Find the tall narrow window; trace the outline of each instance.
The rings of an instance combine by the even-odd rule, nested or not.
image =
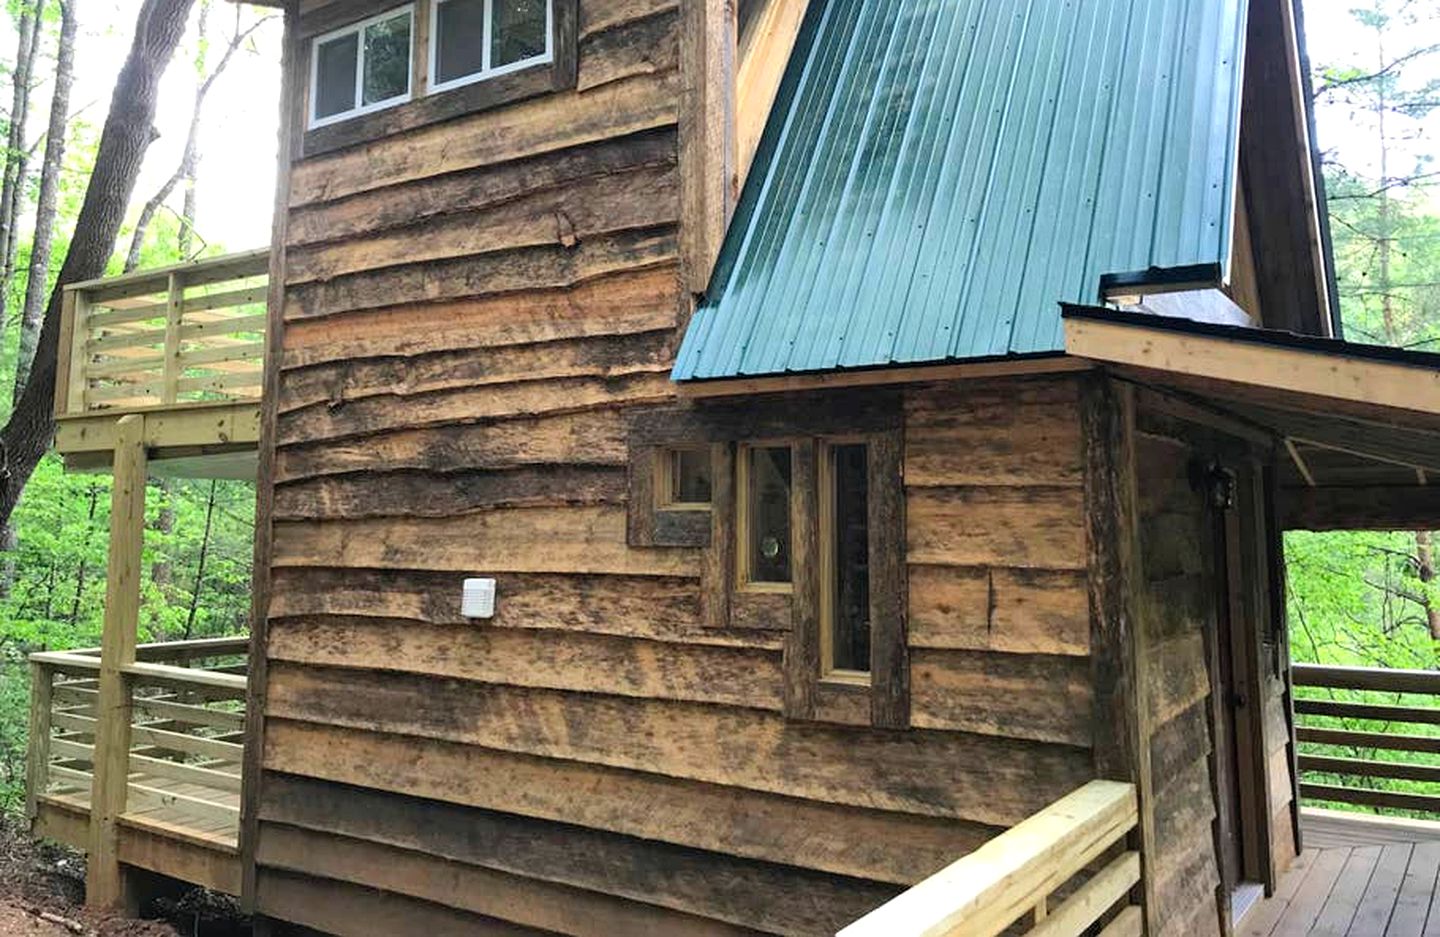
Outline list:
[[[553,0],[436,0],[434,6],[429,68],[431,90],[440,91],[553,60]]]
[[[822,575],[821,640],[822,669],[825,674],[838,676],[866,674],[870,669],[871,627],[870,596],[868,474],[868,447],[863,443],[825,444],[822,449],[820,474]]]
[[[315,39],[312,50],[310,127],[316,127],[400,103],[409,99],[411,93],[412,9],[406,7],[388,12]]]
[[[792,580],[792,528],[791,505],[792,454],[790,446],[757,446],[745,448],[741,461],[741,508],[739,516],[739,539],[740,585],[762,588],[783,586],[787,589]]]

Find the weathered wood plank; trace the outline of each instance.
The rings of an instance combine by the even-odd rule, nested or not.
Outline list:
[[[586,928],[579,933],[635,933],[619,923],[623,914],[645,933],[671,933],[655,926],[667,923],[682,930],[701,926],[700,921],[673,913],[688,912],[771,933],[811,934],[836,929],[841,914],[865,911],[895,894],[894,887],[537,820],[293,778],[277,779],[264,807],[266,837],[276,845],[265,859],[282,859],[284,866],[331,876],[342,847],[357,857],[389,858],[389,862],[343,863],[350,875],[334,876],[414,893],[416,885],[402,880],[378,881],[364,868],[395,864],[440,872],[445,862],[466,869],[462,876],[476,883],[491,880],[499,893],[523,889],[571,904],[567,910],[529,913],[573,915],[587,904],[617,923],[617,928]],[[466,909],[515,919],[492,906]],[[465,902],[464,894],[477,888],[458,889],[453,897]],[[306,847],[318,853],[312,862]]]
[[[912,565],[909,570],[909,643],[913,647],[989,650],[1029,653],[1085,655],[1089,653],[1089,628],[1086,579],[1084,572],[925,565]]]
[[[908,886],[932,873],[1000,832],[995,827],[954,820],[835,804],[575,761],[540,758],[470,745],[275,719],[267,732],[266,765],[271,770],[591,828],[644,839]]]
[[[406,264],[441,261],[524,248],[559,244],[566,247],[604,233],[674,222],[678,219],[678,178],[674,163],[663,163],[571,180],[565,185],[537,190],[480,210],[457,211],[423,220],[399,229],[354,235],[338,241],[289,248],[287,255],[287,287]]]
[[[677,8],[661,9],[649,16],[590,35],[581,41],[577,91],[591,93],[605,85],[641,75],[657,75],[673,72],[678,68],[680,19]]]
[[[327,404],[316,404],[281,415],[277,429],[279,445],[284,445],[374,434],[388,430],[407,429],[431,425],[534,416],[546,413],[571,412],[590,408],[628,406],[665,401],[673,395],[673,387],[666,373],[649,372],[609,378],[587,377],[521,382],[403,396],[393,394],[363,398],[332,407]]]
[[[523,466],[566,464],[624,466],[626,453],[624,420],[618,410],[593,410],[584,412],[555,414],[542,417],[509,419],[498,423],[457,425],[395,430],[353,439],[287,446],[276,453],[275,479],[278,483],[350,472],[375,471],[426,470],[435,472],[508,469]]]
[[[984,736],[918,731],[906,734],[787,722],[779,715],[753,710],[428,680],[416,677],[281,665],[271,664],[269,712],[274,716],[466,743],[530,754],[666,773],[698,780],[850,804],[962,818],[989,825],[1014,823],[1090,778],[1089,754],[1082,749]]]
[[[390,516],[445,517],[502,507],[624,503],[626,494],[624,473],[616,467],[578,465],[573,467],[551,466],[444,473],[413,472],[366,473],[324,477],[276,486],[275,518],[289,520],[338,520]]]
[[[673,354],[674,330],[668,328],[645,333],[567,340],[484,349],[471,348],[411,356],[386,356],[327,363],[286,371],[282,377],[280,407],[282,413],[322,402],[334,408],[355,400],[378,396],[406,396],[472,387],[549,379],[583,377],[611,377],[668,371]]]
[[[422,178],[331,202],[320,202],[291,210],[287,230],[288,244],[292,247],[336,241],[414,225],[423,221],[501,205],[528,194],[561,188],[576,180],[645,167],[672,165],[676,162],[676,138],[673,128],[660,128],[455,173]]]
[[[673,265],[662,265],[595,278],[570,288],[524,291],[496,297],[464,297],[454,301],[362,311],[340,317],[294,322],[286,328],[284,362],[286,368],[381,357],[407,358],[442,351],[471,351],[508,345],[538,343],[591,336],[617,336],[674,328],[678,301],[678,273]]]
[[[907,555],[910,562],[943,565],[1071,569],[1085,569],[1083,494],[1079,488],[962,488],[910,489],[907,498]]]
[[[779,648],[779,636],[755,630],[724,630],[705,627],[700,617],[700,597],[694,579],[661,577],[499,574],[496,578],[499,601],[489,627],[546,629],[595,633],[695,644],[716,644]],[[430,624],[474,625],[460,615],[460,575],[410,570],[402,571],[281,568],[275,570],[275,588],[269,611],[271,617],[332,616],[367,618],[403,618]]]
[[[376,141],[296,165],[291,177],[290,202],[292,207],[343,197],[371,189],[569,147],[676,123],[680,80],[675,71],[618,81],[588,94],[556,94],[461,120],[426,127],[405,135]]]
[[[464,299],[524,290],[551,290],[579,285],[585,281],[628,270],[672,263],[677,255],[674,225],[658,225],[599,233],[567,246],[557,238],[553,243],[383,269],[337,277],[332,281],[307,283],[286,289],[285,315],[288,322],[406,304]]]
[[[713,921],[591,891],[541,881],[443,858],[439,852],[405,849],[268,822],[262,825],[256,859],[267,867],[357,884],[561,934],[615,933],[626,934],[737,935],[755,932]],[[432,821],[419,820],[422,830]]]
[[[256,896],[257,910],[263,914],[324,932],[362,937],[393,937],[398,934],[424,934],[428,937],[543,937],[547,932],[455,910],[433,903],[411,899],[391,893],[331,880],[261,869],[258,875]]]
[[[681,650],[671,643],[567,631],[502,629],[478,622],[465,625],[421,625],[412,621],[387,619],[301,619],[272,620],[268,652],[273,659],[316,665],[383,670],[508,685],[661,699],[709,702],[779,711],[781,703],[780,660],[775,651],[731,646],[689,646]]]
[[[911,654],[912,725],[923,728],[949,729],[1084,746],[1092,743],[1090,664],[1085,658],[1047,655],[916,649]]]
[[[274,565],[468,571],[607,573],[698,577],[698,551],[673,548],[633,549],[625,543],[625,513],[623,507],[602,505],[559,508],[508,508],[445,519],[419,518],[393,518],[314,522],[277,521],[274,526]]]

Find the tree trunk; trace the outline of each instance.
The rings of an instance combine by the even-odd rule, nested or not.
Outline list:
[[[61,172],[66,142],[66,131],[73,74],[78,0],[61,0],[61,25],[56,62],[55,83],[48,124],[37,205],[36,223],[22,312],[13,399],[18,400],[27,381],[43,314],[49,272]]]
[[[87,569],[87,557],[99,498],[100,488],[99,484],[91,483],[89,487],[89,499],[86,532],[77,569],[75,592],[68,621],[72,627],[78,623]]]
[[[195,580],[184,632],[184,640],[191,640],[199,605],[206,563],[209,550],[213,516],[215,507],[217,482],[213,477],[210,481],[202,540],[198,556]]]
[[[4,429],[0,429],[0,524],[8,522],[26,482],[46,450],[54,430],[53,407],[63,284],[100,277],[114,246],[149,143],[161,78],[184,30],[193,0],[143,0],[132,47],[117,79],[109,113],[100,138],[95,164],[77,220],[69,249],[47,307],[29,382]]]
[[[12,76],[12,99],[3,170],[3,179],[0,183],[0,266],[0,303],[7,294],[12,271],[15,242],[15,227],[28,156],[25,140],[25,129],[28,113],[31,74],[37,40],[38,24],[35,0],[23,0],[17,31],[18,39],[15,67]],[[0,319],[0,331],[5,323]]]

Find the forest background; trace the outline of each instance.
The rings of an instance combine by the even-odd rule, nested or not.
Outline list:
[[[1440,351],[1440,3],[1429,0],[1304,0],[1311,73],[1345,332],[1349,339]],[[111,87],[135,25],[131,0],[0,0],[0,424],[25,383],[41,311],[66,250],[91,172]],[[150,267],[264,245],[268,240],[278,96],[280,23],[275,11],[217,0],[199,0],[162,86],[157,130],[108,272]],[[32,475],[9,526],[0,530],[0,813],[15,810],[22,800],[30,651],[98,645],[103,610],[110,489],[109,475],[66,474],[51,453]],[[1366,532],[1286,535],[1288,607],[1294,660],[1435,670],[1440,637],[1440,590],[1434,534]],[[160,641],[243,633],[249,622],[254,487],[243,482],[153,479],[148,493],[141,641]]]

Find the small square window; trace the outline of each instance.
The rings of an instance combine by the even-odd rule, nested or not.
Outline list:
[[[664,458],[659,460],[656,493],[657,508],[669,510],[709,510],[712,493],[712,469],[710,452],[704,448],[681,448],[664,451]]]
[[[399,103],[409,98],[412,66],[412,10],[407,7],[397,11],[392,11],[316,39],[313,46],[311,84],[311,128]]]
[[[737,552],[741,565],[740,583],[744,586],[788,586],[792,581],[792,512],[791,508],[792,452],[790,446],[754,446],[746,449],[741,460],[741,497],[739,517],[740,548]]]
[[[430,55],[431,90],[445,90],[552,60],[553,0],[435,0]]]

